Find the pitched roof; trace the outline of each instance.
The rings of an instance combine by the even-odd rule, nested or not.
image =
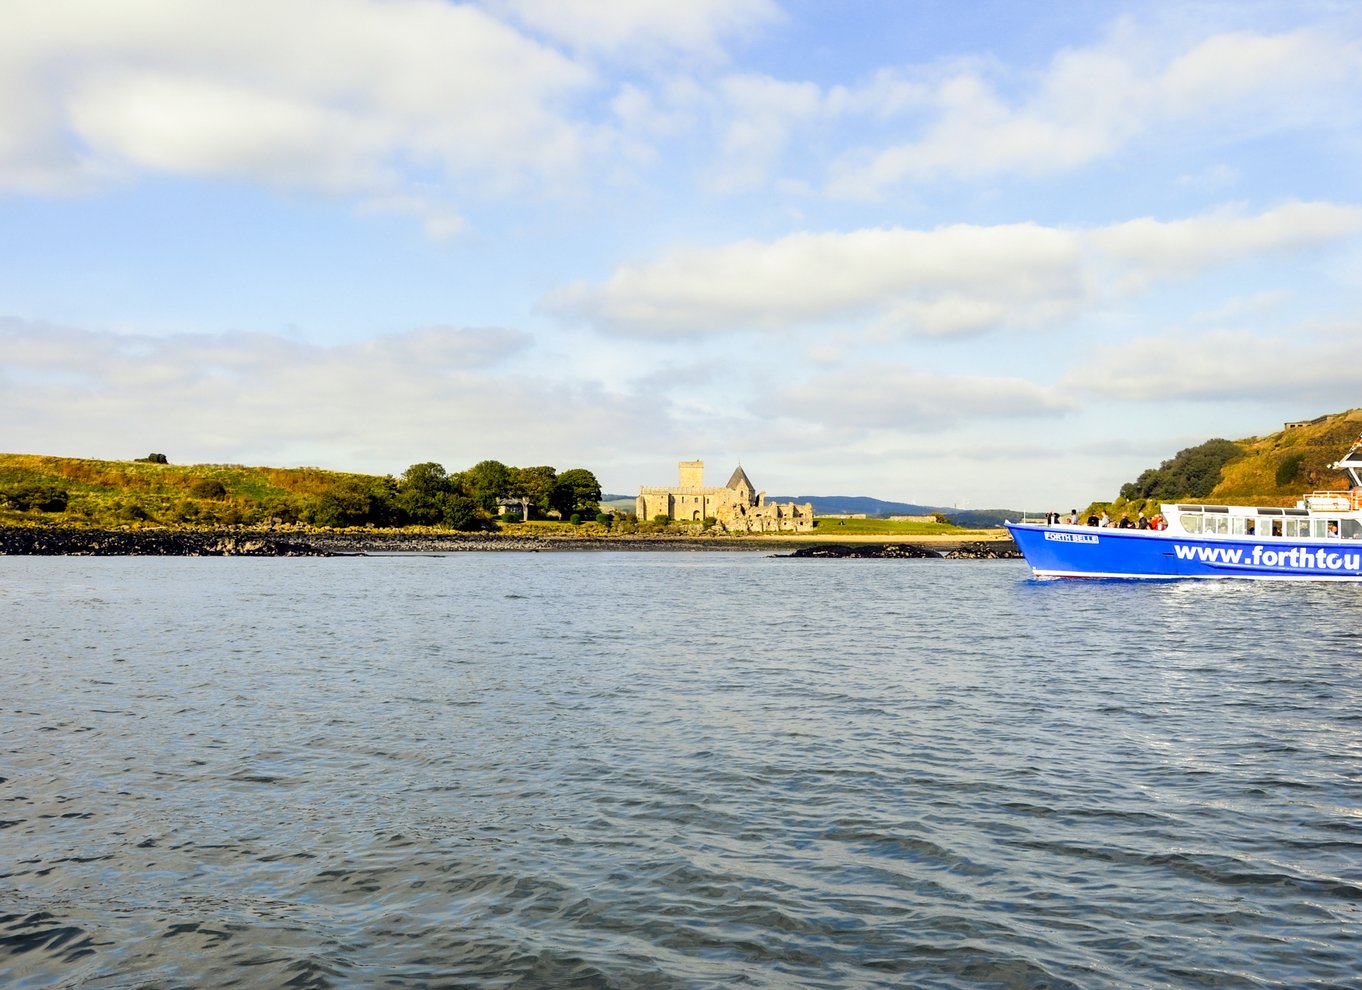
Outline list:
[[[727,483],[725,487],[736,490],[745,486],[750,492],[756,492],[755,487],[745,473],[740,464],[735,470]]]

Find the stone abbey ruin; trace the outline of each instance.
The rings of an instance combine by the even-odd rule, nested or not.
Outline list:
[[[636,503],[637,516],[642,520],[666,516],[669,521],[701,521],[712,517],[724,531],[741,533],[764,532],[805,532],[813,530],[814,516],[812,504],[772,503],[766,502],[766,493],[757,491],[740,465],[723,487],[704,487],[704,461],[681,461],[679,465],[678,484],[674,487],[642,487]]]

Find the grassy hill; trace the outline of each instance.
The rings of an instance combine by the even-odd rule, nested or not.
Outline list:
[[[1344,412],[1322,416],[1307,424],[1262,437],[1249,438],[1237,442],[1244,451],[1243,456],[1227,464],[1210,497],[1217,501],[1250,501],[1254,504],[1292,504],[1305,491],[1345,490],[1349,486],[1346,477],[1328,466],[1343,456],[1362,431],[1362,408]]]
[[[1272,434],[1233,441],[1211,440],[1196,448],[1187,448],[1123,488],[1121,497],[1105,505],[1097,503],[1091,509],[1109,508],[1113,516],[1157,513],[1159,501],[1205,502],[1269,506],[1291,506],[1306,492],[1348,489],[1347,477],[1329,467],[1346,452],[1362,430],[1362,408],[1324,415],[1308,422],[1294,424]],[[1186,470],[1203,452],[1214,448],[1220,461],[1212,478]],[[1189,488],[1193,476],[1200,490]]]
[[[34,522],[36,516],[46,522],[100,525],[152,522],[216,525],[253,524],[275,519],[285,522],[297,521],[302,510],[327,494],[348,487],[371,485],[379,478],[312,468],[247,467],[238,465],[175,465],[134,461],[114,461],[0,453],[0,523]]]

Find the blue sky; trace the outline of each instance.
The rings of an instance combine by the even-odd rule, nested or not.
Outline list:
[[[0,450],[117,458],[164,452],[174,461],[318,466],[383,473],[432,459],[455,471],[483,459],[593,469],[609,492],[671,482],[678,459],[705,459],[716,484],[740,461],[760,488],[787,495],[852,494],[944,505],[1065,509],[1109,496],[1146,467],[1212,436],[1238,438],[1358,405],[1362,342],[1362,7],[1352,2],[1033,3],[589,0],[270,0],[10,0],[0,45]]]

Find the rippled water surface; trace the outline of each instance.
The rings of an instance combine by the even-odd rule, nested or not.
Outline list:
[[[782,560],[755,554],[497,554],[320,559],[0,558],[0,985],[96,987],[1330,987],[1362,984],[1362,588],[1347,585],[1033,582],[1021,562]]]

